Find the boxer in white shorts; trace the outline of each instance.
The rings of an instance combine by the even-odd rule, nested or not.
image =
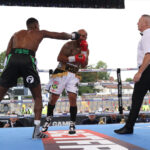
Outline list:
[[[78,90],[78,87],[77,86],[80,80],[78,76],[77,77],[74,73],[70,72],[67,72],[67,75],[65,75],[61,77],[57,77],[51,78],[51,79],[48,85],[50,89],[49,88],[50,93],[56,94],[59,95],[63,92],[64,88],[66,92],[69,92],[77,94]]]
[[[48,85],[48,89],[51,94],[49,103],[48,104],[48,108],[47,115],[46,119],[42,128],[42,131],[45,132],[47,131],[49,126],[52,122],[53,113],[55,106],[56,103],[60,95],[63,91],[65,89],[68,95],[69,100],[70,104],[70,123],[69,134],[74,134],[76,133],[75,129],[75,125],[77,110],[77,106],[76,102],[78,89],[78,84],[80,80],[80,76],[77,74],[79,69],[80,68],[84,68],[87,66],[88,62],[89,51],[87,41],[86,43],[87,36],[87,32],[83,29],[82,29],[78,31],[80,38],[77,40],[67,42],[62,48],[59,54],[57,59],[59,63],[52,75],[50,81]]]

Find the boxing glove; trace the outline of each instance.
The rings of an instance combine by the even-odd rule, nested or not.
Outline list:
[[[74,40],[78,40],[80,38],[80,34],[77,32],[73,32],[71,35],[71,39]]]
[[[74,56],[69,56],[68,59],[69,62],[75,62],[84,63],[86,59],[86,58],[84,54],[77,54]]]
[[[87,51],[88,47],[88,44],[86,40],[82,40],[80,43],[81,51]]]
[[[80,44],[81,50],[81,54],[83,54],[87,57],[88,44],[85,40],[82,40]]]

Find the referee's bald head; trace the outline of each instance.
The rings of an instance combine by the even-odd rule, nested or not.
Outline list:
[[[144,18],[146,24],[149,25],[150,25],[150,15],[145,14],[141,16],[143,17],[141,18]]]

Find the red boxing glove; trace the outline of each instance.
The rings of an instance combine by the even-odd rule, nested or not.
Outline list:
[[[85,55],[86,58],[88,54],[87,55],[88,47],[88,42],[87,44],[86,40],[82,40],[80,44],[81,50],[81,54],[83,54]]]
[[[84,63],[86,59],[85,55],[83,54],[76,54],[75,57],[75,62],[77,62]]]
[[[86,40],[82,40],[80,44],[81,50],[82,51],[87,51],[88,49],[88,42],[87,44]]]
[[[75,62],[84,63],[86,60],[86,56],[83,54],[77,54],[74,56],[69,56],[68,58],[68,62]]]

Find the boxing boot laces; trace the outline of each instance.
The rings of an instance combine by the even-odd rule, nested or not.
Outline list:
[[[48,138],[48,135],[45,134],[41,132],[40,132],[39,128],[40,130],[40,125],[34,125],[34,129],[32,137],[33,139],[44,138]]]
[[[75,134],[76,133],[75,126],[75,122],[71,121],[70,123],[69,132],[67,133],[71,134]]]
[[[47,131],[49,126],[51,125],[52,121],[52,116],[47,116],[45,121],[42,127],[42,132],[46,132]]]

